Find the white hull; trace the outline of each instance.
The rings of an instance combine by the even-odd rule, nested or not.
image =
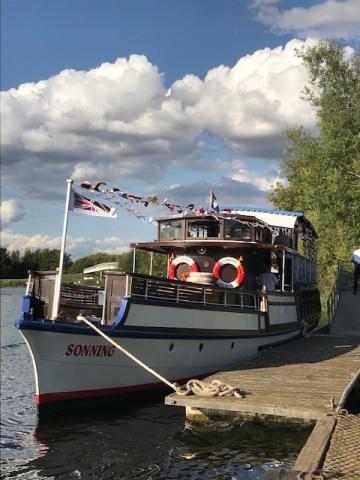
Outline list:
[[[32,354],[36,379],[36,398],[38,404],[49,402],[99,396],[122,394],[159,388],[158,380],[119,351],[110,347],[108,343],[100,337],[38,331],[34,330],[22,331]],[[230,339],[157,339],[116,337],[116,341],[164,377],[172,381],[193,378],[220,371],[255,355],[260,347],[276,342],[288,340],[299,334],[298,330],[283,335]]]
[[[256,355],[259,348],[296,337],[301,331],[296,312],[294,297],[289,295],[282,299],[270,297],[268,318],[262,311],[248,309],[242,310],[232,308],[224,309],[191,306],[181,307],[166,305],[144,304],[138,301],[125,299],[113,326],[104,327],[103,331],[136,357],[171,382],[203,377],[226,369]],[[35,320],[25,316],[16,323],[27,343],[32,356],[36,380],[36,399],[38,406],[55,402],[125,394],[157,389],[166,387],[158,379],[137,364],[84,324],[72,324]]]

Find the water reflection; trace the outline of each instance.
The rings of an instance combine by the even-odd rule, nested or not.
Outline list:
[[[50,425],[37,428],[34,441],[37,445],[38,457],[27,463],[27,474],[32,476],[36,471],[37,478],[122,479],[218,479],[258,479],[266,470],[280,467],[291,468],[301,445],[305,442],[308,431],[302,428],[296,430],[283,428],[274,429],[259,425],[245,424],[234,427],[228,432],[183,429],[183,411],[156,403],[140,407],[123,409],[118,415],[106,414],[79,419],[59,419]]]

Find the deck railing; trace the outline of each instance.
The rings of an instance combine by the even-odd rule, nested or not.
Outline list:
[[[126,296],[148,300],[157,300],[160,302],[169,302],[177,304],[190,304],[206,306],[219,306],[225,308],[229,308],[248,309],[258,311],[260,303],[259,298],[262,295],[253,292],[225,290],[212,285],[198,284],[173,281],[165,279],[156,278],[144,275],[134,274],[128,274],[126,284]]]
[[[78,303],[86,305],[98,305],[99,301],[99,287],[90,287],[77,285],[67,284],[61,284],[61,304],[74,303]]]

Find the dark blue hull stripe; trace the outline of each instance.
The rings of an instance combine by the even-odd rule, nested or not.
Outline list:
[[[125,330],[115,330],[110,327],[101,328],[103,332],[110,337],[115,338],[124,338],[175,339],[173,338],[182,339],[218,339],[255,338],[277,336],[299,331],[298,327],[294,325],[292,328],[282,330],[272,331],[246,332],[238,330],[232,330],[227,332],[224,330],[193,330],[171,331],[167,328],[162,331],[161,329],[153,330],[147,330],[146,328],[133,330],[129,327]],[[64,323],[49,321],[51,320],[29,320],[19,319],[16,323],[16,327],[21,330],[33,330],[45,332],[68,334],[76,335],[97,336],[98,334],[89,327]]]

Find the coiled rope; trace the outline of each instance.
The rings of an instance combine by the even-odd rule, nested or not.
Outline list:
[[[204,397],[213,397],[217,396],[221,397],[228,396],[234,396],[238,398],[244,398],[244,394],[240,392],[239,388],[232,387],[231,385],[223,383],[219,380],[215,379],[210,383],[206,383],[196,379],[191,379],[193,380],[188,381],[185,386],[180,387],[176,390],[177,395],[185,396],[193,394],[197,396]]]
[[[79,315],[75,318],[85,323],[97,333],[116,348],[154,376],[164,383],[178,394],[183,396],[192,394],[203,397],[228,396],[234,396],[238,398],[243,398],[243,395],[238,388],[235,388],[218,380],[214,380],[210,383],[202,382],[200,380],[194,379],[188,381],[185,386],[180,386],[176,383],[172,383],[158,373],[135,356],[122,346],[113,340],[107,335],[92,323],[92,322],[82,315]]]

